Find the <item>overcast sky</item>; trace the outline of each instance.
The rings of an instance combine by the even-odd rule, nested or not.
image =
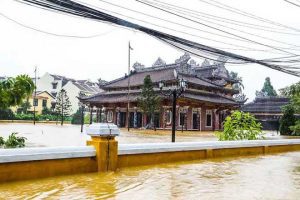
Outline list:
[[[38,66],[38,75],[40,76],[47,72],[77,79],[88,79],[95,80],[100,77],[108,81],[122,76],[127,72],[128,58],[128,41],[131,41],[131,45],[134,49],[131,54],[132,64],[137,61],[147,66],[151,66],[159,56],[168,63],[173,62],[184,53],[149,36],[139,32],[118,27],[112,25],[51,12],[22,4],[13,0],[0,0],[0,7],[0,76],[13,76],[26,73],[33,77],[34,66]],[[141,12],[137,13],[110,5],[98,0],[85,0],[90,4],[118,16],[133,22],[153,28],[204,44],[212,46],[243,55],[259,59],[287,56],[289,54],[256,44],[228,38],[226,34],[217,31],[146,6],[133,0],[122,1],[118,0],[110,0],[110,2]],[[259,26],[263,29],[272,29],[273,32],[261,30],[254,28],[245,27],[204,18],[202,22],[226,31],[266,44],[283,48],[294,54],[300,54],[300,33],[293,30],[275,26],[235,14],[207,4],[199,0],[176,1],[160,0],[162,1],[193,10],[232,19]],[[300,29],[300,8],[292,5],[282,0],[253,0],[249,1],[233,0],[222,0],[222,3],[238,8],[259,16],[290,26]],[[278,89],[299,81],[299,78],[269,69],[265,67],[253,64],[241,65],[232,65],[226,64],[227,69],[235,71],[242,77],[247,97],[251,100],[255,97],[255,91],[261,89],[265,78],[269,76],[275,88]],[[90,38],[80,38],[55,36],[35,31],[21,26],[6,18],[6,16],[26,26],[59,35],[68,35],[84,37],[95,36]],[[157,17],[177,23],[175,24],[153,18]],[[200,64],[204,59],[193,57]],[[250,51],[246,48],[260,50],[258,51]],[[145,13],[155,17],[152,17],[141,14]],[[249,32],[258,36],[248,35]]]

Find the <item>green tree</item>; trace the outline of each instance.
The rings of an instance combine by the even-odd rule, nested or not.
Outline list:
[[[231,71],[229,75],[231,79],[238,81],[232,85],[232,88],[238,91],[239,91],[239,93],[234,95],[233,98],[238,101],[242,102],[246,101],[246,95],[243,93],[244,87],[242,79],[243,78],[239,76],[237,72],[235,72]]]
[[[296,82],[298,83],[292,84],[292,85],[282,89],[280,89],[280,94],[283,96],[290,97],[290,104],[282,108],[284,114],[280,122],[280,132],[281,134],[294,135],[300,135],[300,120],[297,120],[294,114],[296,113],[299,114],[300,112],[300,82]]]
[[[81,108],[77,110],[76,113],[75,112],[72,116],[71,124],[81,124],[82,117],[81,116]]]
[[[280,94],[283,96],[289,97],[290,99],[290,103],[293,107],[295,111],[295,113],[300,113],[300,82],[293,84],[292,85],[282,89],[280,89]]]
[[[276,91],[272,85],[269,77],[266,77],[263,87],[261,90],[262,91],[256,91],[256,96],[265,96],[269,97],[273,96],[277,96],[277,92]]]
[[[22,113],[27,114],[28,111],[31,107],[31,105],[29,101],[28,102],[28,97],[27,100],[22,102],[18,108],[17,111],[18,113]]]
[[[32,80],[29,76],[25,75],[20,75],[15,78],[10,78],[6,80],[2,81],[0,81],[0,108],[4,109],[9,107],[12,106],[20,105],[23,101],[25,99],[33,93],[35,86]]]
[[[294,136],[300,136],[300,120],[297,120],[295,123],[295,125],[289,127],[292,132],[291,135]]]
[[[215,134],[218,138],[218,139],[222,141],[227,140],[254,140],[262,138],[261,132],[262,133],[261,127],[262,128],[261,124],[256,120],[254,116],[249,113],[245,113],[240,111],[236,111],[231,114],[231,115],[226,117],[224,124],[224,130],[221,132],[216,132]]]
[[[63,89],[58,93],[55,107],[55,111],[60,118],[61,122],[61,125],[63,125],[64,119],[69,116],[70,116],[71,111],[72,111],[71,107],[71,103],[68,96],[66,91]]]
[[[279,130],[281,135],[291,135],[293,131],[290,128],[290,127],[295,125],[296,119],[295,115],[295,110],[292,104],[288,104],[282,108],[283,112],[283,116],[281,117],[280,122]]]
[[[10,120],[14,119],[15,115],[13,111],[10,109],[0,109],[0,119],[3,120]]]
[[[142,87],[142,91],[138,99],[137,98],[138,104],[138,106],[142,111],[144,113],[149,117],[150,117],[150,124],[152,128],[154,124],[154,115],[157,110],[159,110],[161,99],[155,92],[153,88],[153,84],[150,75],[147,75],[144,79],[144,83]]]

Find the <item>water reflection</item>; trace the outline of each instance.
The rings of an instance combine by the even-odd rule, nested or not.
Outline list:
[[[184,162],[180,163],[122,169],[114,173],[95,173],[51,178],[38,180],[19,182],[4,184],[0,185],[0,199],[144,199],[239,199],[299,199],[300,195],[300,152],[288,153],[264,156],[217,159],[193,162]]]

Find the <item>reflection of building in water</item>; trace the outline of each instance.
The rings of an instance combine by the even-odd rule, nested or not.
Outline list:
[[[137,105],[137,98],[139,97],[145,76],[150,75],[156,92],[160,95],[159,86],[159,82],[164,81],[166,88],[171,88],[178,84],[178,79],[182,79],[186,80],[188,87],[181,97],[177,101],[177,116],[176,125],[178,129],[197,130],[216,130],[221,128],[221,123],[228,111],[239,107],[240,103],[233,99],[233,95],[239,92],[233,89],[232,85],[238,81],[230,78],[229,74],[224,65],[224,61],[216,62],[211,64],[206,59],[201,66],[191,59],[188,54],[184,54],[172,64],[167,64],[160,58],[150,67],[146,67],[138,62],[133,65],[134,70],[130,74],[115,80],[109,82],[102,87],[104,91],[92,96],[81,98],[81,102],[94,108],[101,108],[105,112],[107,121],[115,123],[120,127],[126,127],[129,121],[129,126],[136,128],[146,126],[149,122],[148,117],[142,114]],[[172,116],[171,99],[162,96],[163,99],[161,109],[156,113],[154,122],[156,127],[161,128],[171,128],[171,120]],[[130,79],[130,99],[129,119],[127,117],[127,105],[128,79]]]
[[[264,130],[278,130],[279,128],[279,122],[280,118],[283,114],[282,110],[282,106],[286,106],[289,102],[289,98],[283,97],[257,97],[253,102],[246,104],[240,108],[242,111],[251,113],[252,114],[261,122]]]

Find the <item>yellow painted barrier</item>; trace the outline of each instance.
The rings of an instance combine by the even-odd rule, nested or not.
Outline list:
[[[97,172],[97,166],[96,159],[92,157],[88,157],[84,158],[72,158],[47,160],[31,161],[22,162],[0,163],[0,182],[15,181],[31,179],[50,177],[55,176],[62,175],[77,174],[82,173]]]
[[[72,174],[95,172],[99,172],[114,171],[118,168],[123,169],[121,168],[145,165],[150,165],[173,162],[215,158],[224,157],[242,156],[264,154],[275,153],[300,150],[300,140],[260,141],[247,141],[225,142],[179,143],[143,144],[119,145],[114,137],[98,137],[92,136],[92,141],[87,141],[87,145],[94,147],[63,147],[59,150],[52,148],[28,148],[12,150],[0,150],[0,182],[14,181]],[[60,152],[62,148],[65,148],[64,154]],[[17,155],[9,152],[19,152]],[[54,153],[49,152],[51,149]]]

